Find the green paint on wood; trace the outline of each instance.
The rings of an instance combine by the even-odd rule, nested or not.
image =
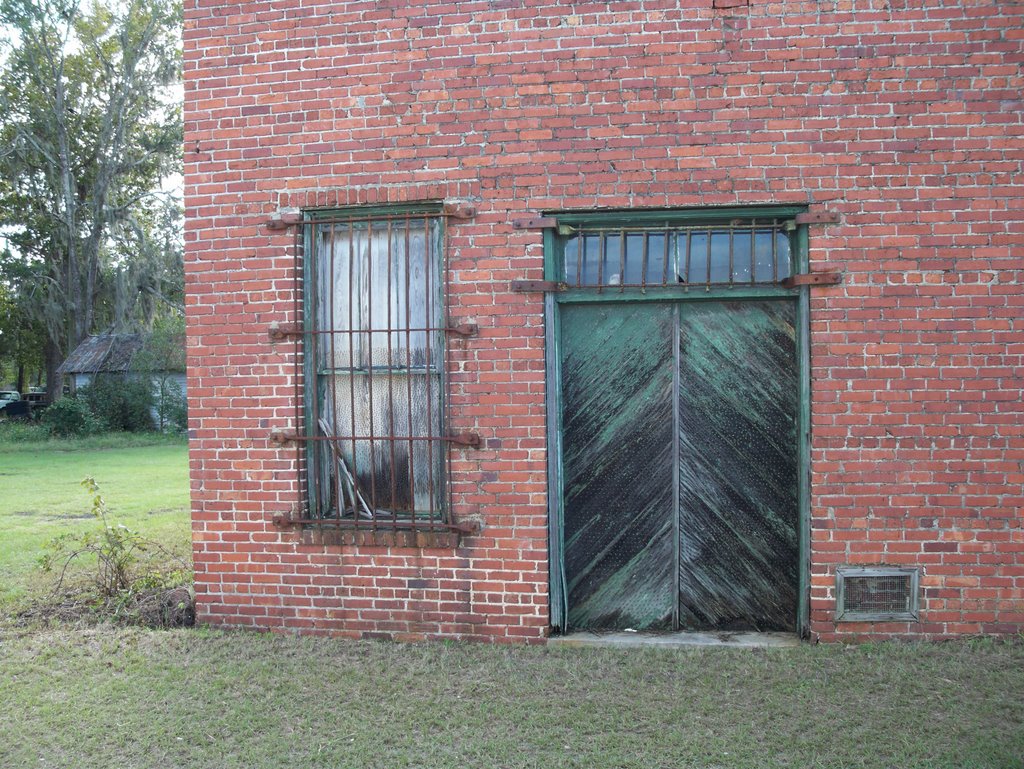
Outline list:
[[[681,308],[680,367],[680,564],[680,625],[692,629],[794,630],[797,617],[798,555],[797,518],[797,388],[794,327],[795,307],[792,302],[748,302],[690,305]]]
[[[570,627],[631,627],[639,629],[666,628],[671,624],[675,594],[672,562],[673,544],[672,448],[673,314],[671,306],[648,304],[617,307],[582,305],[562,309],[562,409],[565,536],[564,549]]]
[[[678,303],[679,347],[675,350],[676,303],[658,302],[563,304],[559,312],[563,458],[564,550],[569,629],[670,629],[675,622],[687,628],[794,629],[797,616],[797,370],[795,354],[795,302],[763,301]]]

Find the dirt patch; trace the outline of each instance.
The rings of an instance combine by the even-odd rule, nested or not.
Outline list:
[[[141,597],[136,606],[136,610],[141,624],[147,627],[160,628],[192,627],[195,623],[194,597],[189,589],[184,587],[178,587],[167,590],[155,590]]]
[[[50,594],[33,602],[8,619],[13,627],[30,628],[46,628],[58,626],[89,626],[107,624],[161,628],[192,627],[195,622],[194,597],[189,587],[180,586],[172,588],[156,588],[100,601],[91,590],[72,589]]]

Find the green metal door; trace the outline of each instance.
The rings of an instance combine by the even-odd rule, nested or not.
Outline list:
[[[561,305],[559,313],[563,500],[563,551],[568,629],[673,629],[796,630],[799,580],[797,438],[799,394],[795,340],[796,304],[793,300],[752,300],[748,301],[606,302]]]

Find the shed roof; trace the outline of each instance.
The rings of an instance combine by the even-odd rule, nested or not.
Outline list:
[[[143,335],[135,333],[112,333],[86,337],[57,370],[61,376],[78,373],[125,372],[129,370],[133,356],[143,347]]]

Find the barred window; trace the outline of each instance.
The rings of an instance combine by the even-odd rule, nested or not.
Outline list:
[[[656,287],[676,284],[699,285],[753,285],[778,283],[791,276],[791,225],[779,220],[738,220],[711,226],[666,226],[662,229],[648,225],[626,226],[601,226],[595,223],[573,228],[564,248],[564,279],[571,287]]]
[[[308,443],[310,514],[321,519],[339,519],[375,527],[442,524],[447,520],[446,488],[444,287],[442,249],[443,221],[439,214],[393,212],[371,216],[359,212],[311,221],[307,231],[309,257],[306,268],[307,380],[306,412]]]

